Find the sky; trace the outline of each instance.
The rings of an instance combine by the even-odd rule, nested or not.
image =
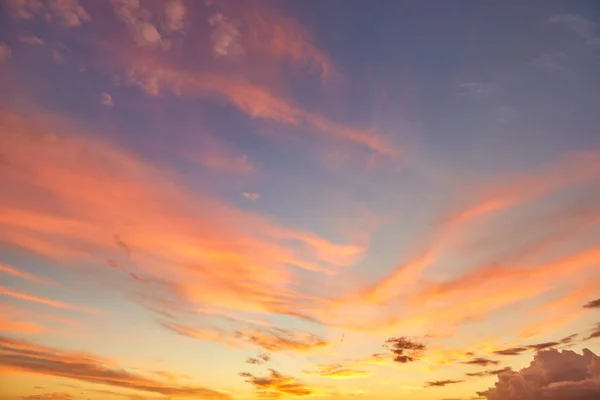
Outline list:
[[[600,9],[598,1],[549,1],[251,0],[2,0],[0,12],[0,400],[320,399],[355,400],[529,400],[550,399],[590,400],[600,398],[600,176]]]

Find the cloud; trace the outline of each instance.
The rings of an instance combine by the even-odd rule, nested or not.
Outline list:
[[[358,379],[367,377],[373,374],[369,371],[363,370],[339,364],[335,364],[333,365],[318,365],[316,371],[304,371],[304,374],[309,375],[317,375],[323,377],[334,379]]]
[[[350,244],[337,244],[307,231],[285,227],[264,216],[240,210],[214,196],[192,194],[181,185],[181,178],[169,171],[162,170],[111,144],[98,140],[96,135],[74,137],[68,121],[33,115],[25,118],[0,109],[0,156],[11,167],[0,169],[0,179],[7,184],[6,194],[37,193],[26,202],[4,195],[0,201],[0,234],[5,242],[74,267],[78,262],[116,259],[124,255],[115,244],[114,234],[126,240],[128,248],[133,248],[128,272],[154,283],[143,288],[137,285],[135,298],[143,305],[172,314],[185,310],[209,310],[218,314],[226,311],[271,312],[297,315],[299,309],[310,309],[318,305],[318,299],[293,290],[295,267],[318,272],[329,272],[356,259],[365,250]],[[123,282],[112,282],[113,286],[128,292],[132,289]],[[267,345],[273,334],[255,336]]]
[[[568,66],[568,56],[563,52],[557,52],[551,53],[543,54],[537,57],[530,62],[532,66],[549,72],[560,73],[565,73],[570,71],[570,68]]]
[[[32,19],[42,14],[46,20],[50,21],[54,20],[64,27],[75,27],[80,25],[85,22],[90,21],[91,17],[81,5],[78,0],[48,0],[44,3],[39,0],[7,0],[6,7],[13,18],[24,19]]]
[[[256,327],[246,332],[238,331],[236,336],[265,350],[273,352],[283,351],[306,352],[327,346],[328,342],[314,334],[295,331],[289,329],[285,329],[272,327]]]
[[[141,6],[141,3],[137,0],[110,0],[113,6],[114,11],[118,18],[127,25],[132,33],[135,42],[142,47],[147,47],[156,45],[161,42],[162,36],[154,24],[150,22],[151,12],[146,8]]]
[[[596,33],[597,25],[580,15],[572,14],[559,14],[550,18],[548,21],[550,23],[563,25],[569,29],[575,34],[585,41],[585,44],[596,48],[600,48],[600,36]]]
[[[73,398],[69,393],[65,392],[51,392],[53,393],[49,393],[37,395],[21,396],[21,400],[73,400]]]
[[[590,331],[591,333],[584,339],[586,340],[590,340],[596,338],[600,338],[600,323],[598,323],[594,329],[593,327]]]
[[[19,292],[0,286],[0,295],[8,296],[19,299],[23,300],[42,304],[57,308],[74,310],[78,311],[82,311],[94,314],[102,313],[101,311],[92,308],[75,305],[63,302],[39,297]]]
[[[307,110],[294,103],[276,95],[267,88],[248,81],[240,76],[234,77],[211,73],[194,73],[164,65],[140,63],[130,59],[124,62],[130,66],[126,82],[130,85],[139,86],[149,94],[155,96],[160,95],[165,89],[179,96],[190,95],[211,95],[221,99],[253,118],[265,120],[301,128],[313,134],[324,134],[332,139],[364,146],[379,154],[390,156],[396,156],[399,152],[395,145],[387,140],[377,131],[370,129],[355,128],[336,123],[315,112]]]
[[[165,2],[165,24],[168,29],[176,31],[183,31],[185,25],[185,21],[187,10],[185,6],[181,0],[169,0]]]
[[[84,22],[91,20],[91,18],[84,8],[81,5],[78,0],[48,0],[48,11],[46,15],[57,19],[62,26],[69,27],[73,27],[81,25]]]
[[[250,364],[258,365],[262,365],[270,361],[271,359],[270,355],[267,353],[261,353],[256,357],[251,357],[246,360],[247,363]]]
[[[22,271],[18,269],[5,264],[0,263],[0,272],[15,276],[24,279],[34,282],[42,284],[47,284],[51,282],[32,274]]]
[[[513,370],[509,367],[505,367],[505,368],[493,370],[489,370],[473,373],[467,373],[464,375],[471,377],[482,377],[489,376],[498,375],[503,373],[512,371]]]
[[[309,352],[327,346],[329,343],[314,334],[267,326],[260,326],[249,323],[244,323],[247,329],[228,332],[215,329],[197,329],[167,321],[159,320],[159,323],[164,327],[178,334],[196,339],[219,342],[230,346],[239,347],[255,346],[270,352]]]
[[[0,332],[9,332],[31,334],[40,333],[46,331],[45,327],[35,322],[28,321],[24,320],[24,313],[19,309],[4,305],[0,305]]]
[[[461,383],[465,381],[459,380],[438,380],[440,381],[436,381],[426,382],[425,387],[443,387],[448,385]]]
[[[261,197],[259,193],[253,192],[244,192],[243,194],[244,198],[249,199],[247,200],[255,201],[259,199]]]
[[[394,337],[386,340],[384,347],[388,348],[393,353],[395,362],[404,363],[411,362],[419,360],[420,356],[426,349],[426,345],[409,339],[405,337]]]
[[[43,6],[41,0],[6,0],[4,5],[12,17],[22,19],[31,19],[42,12]]]
[[[6,44],[2,42],[0,42],[0,63],[1,63],[7,60],[11,57],[12,53],[12,51],[10,47]]]
[[[100,95],[100,101],[103,106],[107,107],[111,107],[113,106],[113,102],[112,97],[109,93],[103,92]]]
[[[589,302],[582,307],[586,308],[600,308],[600,299],[596,299]]]
[[[244,49],[238,39],[240,34],[236,26],[220,13],[215,13],[208,19],[208,23],[214,28],[210,38],[211,46],[214,54],[218,56],[238,56],[244,54]]]
[[[0,349],[4,354],[0,361],[0,365],[22,371],[52,376],[67,378],[84,382],[100,384],[175,397],[199,397],[209,399],[227,399],[231,396],[218,391],[202,387],[182,385],[175,385],[150,378],[146,376],[129,372],[124,369],[111,367],[106,360],[97,357],[92,354],[67,351],[56,348],[42,346],[29,342],[0,336]]]
[[[42,39],[31,33],[22,32],[20,33],[19,34],[19,40],[24,43],[36,45],[44,45],[45,43]]]
[[[461,97],[478,100],[486,99],[490,97],[497,92],[497,88],[495,84],[491,83],[479,82],[466,82],[459,85],[459,97]]]
[[[499,361],[483,358],[475,358],[468,361],[464,362],[464,364],[471,365],[485,366],[494,365],[498,365]]]
[[[586,348],[581,355],[569,350],[560,351],[552,349],[537,353],[529,366],[519,371],[508,371],[499,375],[498,381],[493,388],[477,393],[489,400],[512,400],[556,398],[563,398],[571,400],[592,400],[600,397],[600,358]]]
[[[276,398],[288,395],[295,396],[307,396],[313,394],[313,391],[301,381],[295,378],[283,375],[273,369],[269,369],[270,373],[267,377],[261,377],[245,372],[240,373],[240,376],[246,378],[246,382],[250,383],[256,390],[259,397]]]

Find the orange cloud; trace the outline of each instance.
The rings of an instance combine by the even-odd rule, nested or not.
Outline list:
[[[214,96],[227,102],[253,118],[261,119],[283,124],[306,128],[308,132],[325,134],[328,138],[362,145],[380,154],[394,156],[400,151],[374,130],[356,128],[333,122],[318,113],[307,110],[289,100],[279,97],[264,87],[248,81],[240,76],[229,76],[213,73],[194,73],[163,64],[158,64],[156,60],[142,59],[136,59],[130,55],[124,55],[121,60],[130,70],[126,81],[131,85],[137,85],[151,95],[159,95],[162,91],[167,90],[177,95],[205,95]]]
[[[45,284],[50,282],[45,279],[41,278],[37,276],[20,270],[5,264],[0,263],[0,272],[12,275],[17,277],[35,282]]]
[[[68,303],[63,302],[39,297],[19,292],[0,286],[0,295],[8,296],[19,299],[27,301],[34,302],[46,305],[57,308],[64,309],[69,309],[73,310],[82,311],[95,314],[102,313],[102,311],[91,308],[73,305]]]
[[[67,122],[39,117],[26,119],[4,110],[0,112],[0,156],[11,167],[0,170],[0,176],[7,190],[0,201],[0,236],[4,241],[61,261],[95,260],[101,262],[123,256],[122,246],[115,244],[115,235],[132,250],[127,262],[132,266],[127,271],[148,283],[148,289],[136,288],[148,297],[168,299],[157,303],[175,308],[164,312],[177,311],[179,306],[197,309],[295,313],[303,305],[316,301],[289,288],[295,280],[291,267],[298,267],[313,271],[330,272],[336,265],[346,265],[364,250],[352,245],[336,244],[311,233],[282,227],[267,218],[241,211],[208,196],[199,197],[183,189],[180,178],[172,172],[155,168],[127,152],[90,137],[77,138],[68,134],[73,128]],[[60,126],[54,132],[44,126]],[[125,283],[119,282],[116,287],[124,287]]]
[[[369,371],[367,371],[353,368],[353,367],[344,366],[339,364],[333,365],[318,365],[316,371],[304,371],[304,374],[311,375],[320,375],[318,376],[334,379],[355,379],[364,378],[373,374]]]
[[[36,323],[22,320],[22,315],[12,308],[4,305],[0,305],[0,331],[30,334],[44,332],[46,328]]]
[[[311,333],[307,333],[267,326],[259,326],[255,324],[246,323],[247,327],[242,330],[237,330],[230,332],[226,332],[216,329],[198,329],[167,321],[159,320],[159,324],[168,329],[180,335],[202,340],[212,341],[235,347],[243,347],[256,346],[266,351],[275,352],[308,352],[325,347],[330,343]]]
[[[259,397],[274,398],[282,397],[287,395],[296,396],[307,396],[313,394],[313,390],[297,379],[289,376],[285,376],[276,371],[271,368],[269,376],[261,377],[245,372],[239,374],[246,379],[247,382],[254,386]]]
[[[24,372],[67,378],[85,382],[94,383],[175,397],[190,397],[194,396],[209,399],[227,399],[231,397],[219,391],[198,386],[176,385],[154,379],[148,376],[128,372],[124,369],[111,367],[108,362],[91,354],[74,352],[37,345],[33,343],[4,337],[0,337],[0,350],[6,354],[0,360],[0,365]]]

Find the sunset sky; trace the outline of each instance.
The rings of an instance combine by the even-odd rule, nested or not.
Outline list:
[[[341,400],[536,400],[542,398],[600,399],[600,342],[600,9],[598,1],[204,0],[2,0],[0,12],[0,400],[334,399]]]

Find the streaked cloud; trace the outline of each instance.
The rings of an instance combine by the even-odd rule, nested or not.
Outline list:
[[[49,393],[37,395],[22,396],[20,400],[73,400],[73,398],[69,393],[65,392],[51,392],[53,393]]]
[[[336,123],[317,113],[305,109],[288,100],[277,96],[266,88],[250,82],[240,77],[229,77],[217,74],[192,73],[167,66],[149,66],[144,64],[131,67],[127,81],[142,88],[149,94],[155,96],[159,95],[162,91],[167,90],[177,95],[195,95],[208,94],[224,100],[253,118],[265,120],[301,128],[313,134],[325,134],[333,139],[362,145],[380,154],[391,156],[397,156],[399,151],[394,144],[389,142],[373,129],[356,128]]]
[[[43,40],[34,34],[26,32],[23,32],[19,33],[19,40],[24,43],[35,45],[44,45],[45,43]]]
[[[46,284],[50,283],[50,281],[32,274],[13,267],[6,264],[0,263],[0,272],[18,277],[24,279],[32,281],[37,283]]]
[[[327,378],[336,379],[356,379],[365,378],[372,375],[372,372],[355,368],[351,366],[346,366],[339,364],[333,365],[318,365],[316,370],[312,371],[304,371],[304,374],[309,375],[316,375]]]
[[[439,380],[437,381],[432,381],[426,382],[425,387],[444,387],[444,386],[456,384],[464,382],[463,380]]]
[[[547,21],[550,23],[563,25],[572,31],[576,35],[583,40],[585,44],[594,48],[600,48],[600,36],[597,32],[597,24],[580,15],[574,14],[556,14]]]
[[[42,304],[61,309],[67,309],[86,312],[94,314],[102,313],[102,311],[87,307],[75,305],[59,301],[36,296],[12,290],[8,288],[0,286],[0,295],[12,297],[18,299],[27,301]]]
[[[105,360],[90,354],[73,352],[39,345],[31,342],[4,337],[0,337],[0,349],[7,354],[0,359],[0,366],[13,368],[18,371],[22,371],[51,376],[67,378],[78,381],[136,390],[143,392],[160,394],[177,398],[184,397],[198,396],[208,399],[227,399],[231,396],[219,391],[199,386],[172,385],[143,375],[131,373],[121,368],[114,368]]]

